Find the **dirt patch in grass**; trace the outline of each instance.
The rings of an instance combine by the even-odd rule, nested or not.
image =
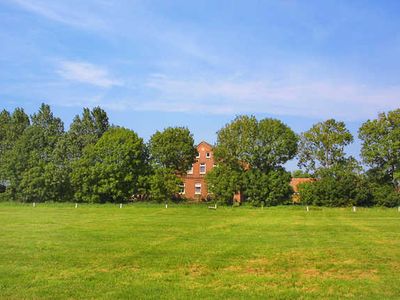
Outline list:
[[[302,277],[309,278],[317,277],[321,279],[329,279],[352,280],[359,280],[357,279],[366,280],[370,280],[377,281],[379,278],[377,270],[338,270],[328,270],[324,271],[316,269],[302,269],[298,271]]]

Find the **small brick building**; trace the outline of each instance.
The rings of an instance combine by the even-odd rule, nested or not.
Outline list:
[[[214,159],[212,147],[213,146],[203,140],[197,147],[198,154],[196,158],[196,162],[192,166],[192,168],[188,171],[186,176],[183,178],[184,184],[181,190],[181,195],[186,198],[194,200],[199,201],[203,199],[207,199],[208,193],[207,185],[205,180],[205,176],[214,166]]]

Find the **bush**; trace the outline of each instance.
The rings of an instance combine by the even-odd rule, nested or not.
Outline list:
[[[364,206],[370,206],[374,204],[372,192],[366,180],[362,177],[353,173],[347,173],[334,176],[333,173],[314,182],[300,184],[299,189],[301,202],[311,205],[336,207],[341,206],[349,206],[353,205]]]
[[[206,176],[206,180],[208,185],[208,189],[212,196],[211,198],[215,199],[217,203],[221,204],[225,204],[232,205],[233,201],[234,194],[240,191],[241,185],[241,174],[239,171],[232,169],[227,166],[222,165],[218,165],[208,172]]]
[[[283,170],[272,170],[266,173],[260,171],[255,169],[245,172],[244,184],[245,188],[244,193],[246,200],[254,206],[273,206],[287,203],[293,191],[289,184],[291,177],[290,173]]]
[[[165,168],[157,168],[154,172],[149,178],[149,185],[150,187],[149,192],[149,196],[151,200],[159,203],[177,199],[177,196],[179,192],[180,187],[179,186],[183,183],[181,179],[174,174],[172,170]]]
[[[379,206],[394,207],[400,205],[400,193],[395,190],[392,185],[388,184],[384,185],[377,184],[373,184],[371,188],[374,199],[375,204]]]

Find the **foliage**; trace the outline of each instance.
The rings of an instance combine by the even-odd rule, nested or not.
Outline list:
[[[382,184],[372,183],[370,188],[374,199],[374,204],[380,206],[393,207],[400,206],[400,193],[394,189],[392,184]]]
[[[213,195],[212,196],[218,203],[225,204],[232,204],[234,194],[240,191],[242,183],[241,172],[237,170],[232,169],[228,166],[224,165],[216,165],[211,171],[207,173],[206,178],[209,193]]]
[[[150,185],[149,196],[152,201],[159,202],[168,202],[172,199],[176,199],[179,192],[180,185],[183,184],[182,180],[176,175],[175,175],[173,171],[165,168],[156,168],[153,173],[153,174],[149,176],[149,183]]]
[[[343,162],[346,158],[344,148],[348,145],[353,142],[353,137],[346,127],[344,122],[339,122],[333,119],[331,119],[313,125],[311,129],[301,134],[298,153],[299,163],[299,167],[304,168],[308,171],[316,172],[320,169],[330,168],[335,165]]]
[[[237,116],[233,121],[218,131],[218,137],[216,146],[214,150],[216,160],[220,163],[236,168],[246,169],[249,168],[256,168],[265,172],[272,169],[277,168],[295,156],[297,149],[297,136],[289,127],[278,120],[274,119],[264,119],[259,121],[253,116],[245,116]]]
[[[301,170],[296,170],[292,172],[292,178],[312,178],[312,175],[308,173]]]
[[[362,125],[359,130],[359,137],[362,141],[361,155],[365,163],[375,170],[376,175],[380,175],[381,179],[387,178],[387,182],[392,184],[396,187],[400,187],[400,109],[379,114],[378,118],[373,120],[369,120]]]
[[[151,159],[155,164],[178,173],[184,174],[191,166],[194,163],[197,152],[194,142],[193,136],[190,132],[188,128],[182,127],[170,127],[163,130],[162,132],[158,131],[150,138],[149,145],[149,151]]]
[[[86,146],[95,144],[98,140],[110,127],[107,114],[104,110],[99,107],[96,107],[91,110],[88,108],[83,108],[82,118],[78,115],[75,117],[66,136],[66,139],[68,143],[67,153],[66,154],[71,160],[81,158],[83,150]]]
[[[298,137],[287,125],[276,119],[264,119],[259,121],[253,116],[244,116],[237,117],[218,132],[217,144],[214,151],[217,162],[222,166],[215,174],[211,173],[208,179],[218,195],[224,202],[231,201],[234,192],[243,192],[247,200],[254,205],[276,205],[288,199],[291,192],[289,184],[290,176],[281,166],[296,155]]]
[[[51,176],[57,174],[46,172],[49,164],[53,163],[53,153],[55,146],[63,134],[63,122],[58,118],[54,117],[53,113],[48,105],[42,104],[38,112],[31,117],[32,121],[32,125],[24,129],[28,123],[25,118],[23,112],[19,111],[16,115],[15,129],[20,131],[21,135],[5,154],[5,158],[3,164],[5,179],[11,184],[7,191],[13,199],[20,199],[23,201],[43,201],[56,199],[61,200],[64,195],[63,191],[56,192],[53,185],[48,185],[49,182],[62,181],[59,177],[51,178]]]
[[[142,139],[138,137],[136,133],[130,130],[123,128],[111,128],[99,139],[95,145],[88,145],[84,150],[84,155],[73,163],[71,179],[75,192],[75,196],[78,201],[97,203],[125,201],[139,190],[138,182],[140,177],[146,174],[146,163],[144,144]]]
[[[354,162],[350,162],[347,164],[337,165],[329,169],[324,169],[319,173],[320,177],[317,181],[300,184],[299,188],[300,198],[303,203],[308,204],[322,206],[348,206],[352,205],[365,206],[370,206],[374,204],[373,196],[368,182],[367,178],[357,172],[358,169]]]
[[[214,156],[218,164],[222,164],[228,166],[233,169],[246,169],[254,157],[254,145],[256,140],[258,120],[254,116],[250,116],[242,115],[243,116],[238,116],[231,122],[217,132],[217,142],[214,148]]]
[[[293,191],[289,184],[291,177],[290,173],[285,171],[282,169],[272,170],[267,173],[264,173],[257,169],[252,169],[244,173],[244,193],[248,202],[255,206],[272,206],[286,203]]]

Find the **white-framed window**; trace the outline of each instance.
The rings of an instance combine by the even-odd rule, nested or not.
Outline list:
[[[196,157],[196,158],[200,158],[200,152],[197,152]]]
[[[201,193],[201,183],[196,183],[195,186],[195,195],[200,195]]]
[[[200,169],[199,173],[201,174],[205,174],[206,172],[206,164],[205,163],[201,163],[200,165]]]
[[[187,174],[191,175],[189,174],[193,174],[193,166],[192,164],[191,169],[190,168],[187,172]]]
[[[181,184],[179,186],[179,194],[185,194],[185,183]]]
[[[211,153],[210,152],[206,152],[206,157],[207,159],[211,158]]]

